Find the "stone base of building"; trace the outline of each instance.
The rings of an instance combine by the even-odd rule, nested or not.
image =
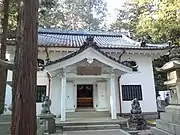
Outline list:
[[[152,135],[180,135],[180,105],[170,105],[165,108],[165,112],[161,113],[160,115],[160,119],[156,120],[156,127],[152,128],[151,127]]]
[[[145,117],[145,119],[148,119],[146,120],[151,119],[157,119],[158,117],[158,113],[156,112],[143,112],[143,113]],[[118,113],[117,115],[123,117],[129,117],[130,115],[130,113],[121,113],[123,114]]]

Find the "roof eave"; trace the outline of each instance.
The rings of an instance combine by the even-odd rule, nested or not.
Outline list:
[[[131,72],[132,70],[132,68],[126,66],[121,63],[120,63],[116,61],[110,57],[109,57],[102,52],[97,50],[93,47],[89,47],[83,50],[80,50],[71,54],[68,55],[62,58],[52,62],[46,65],[46,67],[45,67],[47,70],[52,68],[53,70],[53,65],[58,65],[56,64],[63,66],[61,65],[65,66],[69,66],[70,64],[69,62],[68,61],[69,65],[66,63],[68,59],[73,63],[70,63],[73,64],[87,58],[88,57],[92,57],[92,59],[96,59],[103,63],[107,64],[107,62],[109,66],[111,66],[108,62],[105,61],[108,61],[115,66],[113,68],[121,70],[124,72]],[[58,66],[56,67],[62,68],[64,67],[60,67]],[[73,60],[70,60],[71,59],[73,58]],[[65,63],[67,64],[64,64]]]

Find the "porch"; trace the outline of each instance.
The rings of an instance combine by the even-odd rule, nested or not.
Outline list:
[[[52,111],[54,107],[56,112],[56,113],[60,113],[60,121],[66,121],[68,120],[66,112],[75,112],[82,107],[86,109],[89,108],[93,109],[96,112],[106,111],[110,114],[109,118],[116,120],[117,118],[117,112],[119,104],[118,89],[118,77],[126,73],[132,73],[132,68],[126,66],[110,57],[107,56],[102,52],[91,46],[86,47],[88,48],[83,48],[78,51],[68,55],[55,61],[49,63],[44,69],[50,74],[52,81],[52,87],[51,94],[52,104]],[[60,101],[60,105],[56,103]],[[82,118],[85,119],[87,118]]]
[[[60,110],[57,110],[57,113],[60,112],[59,116],[61,117],[61,121],[75,120],[75,118],[80,119],[86,119],[84,118],[91,119],[94,115],[97,116],[102,117],[103,115],[102,116],[98,115],[103,113],[106,114],[106,118],[117,119],[117,112],[119,104],[119,96],[117,95],[118,91],[118,85],[117,76],[114,75],[116,74],[108,75],[112,77],[107,78],[100,76],[92,77],[94,76],[87,76],[73,77],[69,78],[67,73],[67,76],[63,78],[56,78],[56,80],[60,80],[59,82],[59,86],[61,86],[60,90],[56,92],[51,91],[52,107],[52,111],[54,107],[55,108],[59,108],[60,106]],[[77,117],[73,114],[80,114],[78,115],[82,117]],[[60,101],[60,104],[57,104],[58,101]],[[53,85],[57,87],[59,87],[57,85]]]

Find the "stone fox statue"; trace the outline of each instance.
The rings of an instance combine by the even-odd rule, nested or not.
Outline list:
[[[51,101],[48,96],[45,96],[44,99],[44,101],[42,105],[42,109],[41,113],[44,114],[51,114],[50,110],[51,102]]]

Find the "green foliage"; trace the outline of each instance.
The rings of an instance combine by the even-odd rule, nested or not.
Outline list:
[[[167,73],[163,72],[159,72],[154,68],[158,67],[158,68],[162,67],[165,63],[169,61],[169,58],[166,54],[165,56],[161,56],[160,58],[154,60],[153,63],[154,67],[153,68],[154,72],[155,86],[156,90],[158,91],[167,90],[167,86],[164,85],[164,81],[168,80],[167,79]]]
[[[180,0],[165,0],[161,1],[153,0],[132,0],[131,2],[127,3],[126,2],[123,9],[119,10],[119,15],[117,16],[117,20],[111,26],[112,29],[115,30],[125,29],[134,32],[135,38],[137,39],[144,38],[150,42],[155,43],[162,43],[166,42],[170,40],[174,43],[172,44],[179,45],[180,43]]]
[[[58,0],[42,0],[40,5],[39,12],[39,26],[42,27],[48,28],[53,27],[58,27],[58,24],[59,26],[64,18],[63,14],[60,8],[60,2],[59,4]]]
[[[107,11],[107,7],[106,2],[103,1],[105,0],[41,0],[40,6],[39,9],[39,26],[45,28],[51,28],[72,29],[80,29],[95,30],[99,30],[105,27],[105,19]],[[9,25],[9,34],[12,39],[15,35],[15,31],[17,24],[17,1],[15,0],[10,0],[10,9],[9,16],[10,14]],[[0,6],[2,10],[2,3],[0,3]],[[0,10],[1,13],[3,11],[1,10]],[[1,19],[1,15],[3,14],[0,14]]]
[[[137,3],[125,3],[122,8],[118,10],[118,14],[117,19],[113,24],[112,22],[110,29],[113,30],[119,30],[123,29],[128,30],[135,32],[137,23],[138,23],[138,19],[139,21],[138,17],[140,13],[140,10]]]
[[[65,0],[63,6],[64,7],[63,11],[66,22],[65,24],[67,25],[66,27],[70,29],[82,29],[93,30],[97,30],[103,27],[104,20],[106,15],[107,8],[106,7],[106,3],[102,0]]]
[[[152,2],[152,9],[154,9],[150,12],[143,12],[139,17],[140,19],[137,26],[136,27],[136,34],[140,36],[145,35],[147,35],[151,37],[153,42],[159,43],[166,42],[169,40],[171,40],[175,45],[179,45],[180,41],[180,4],[180,0],[164,0],[153,4],[154,0],[146,0],[146,4],[148,2],[149,6]],[[141,0],[141,4],[142,6],[145,2],[142,0]]]
[[[17,1],[15,0],[10,0],[9,16],[9,29],[15,29],[17,25],[17,22],[15,21],[17,17]]]
[[[56,0],[51,1],[47,0],[43,0],[40,7],[39,12],[39,25],[46,28],[53,27],[57,27],[63,29],[80,29],[97,30],[103,27],[104,20],[106,15],[107,8],[106,7],[106,3],[102,0],[64,0],[60,1]]]
[[[169,40],[175,45],[180,45],[180,0],[165,0],[161,1],[155,0],[131,0],[131,2],[127,3],[125,3],[124,7],[119,10],[119,15],[118,13],[117,19],[111,26],[112,30],[119,30],[123,29],[128,30],[134,34],[134,39],[140,39],[138,40],[144,39],[149,42],[152,43],[161,43],[168,42]],[[154,67],[160,67],[167,62],[167,55],[153,61],[154,69],[155,81],[156,89],[159,90],[165,90],[166,88],[163,83],[167,78],[166,77],[166,73],[161,73],[156,71]]]
[[[16,28],[17,24],[16,22],[18,21],[16,21],[17,15],[17,1],[15,0],[10,0],[9,11],[9,19],[8,24],[9,22],[8,28],[9,26],[8,31],[8,38],[14,38],[15,34],[14,32]],[[0,17],[2,21],[3,18],[3,3],[0,3]],[[0,30],[1,28],[1,23],[0,25]]]

